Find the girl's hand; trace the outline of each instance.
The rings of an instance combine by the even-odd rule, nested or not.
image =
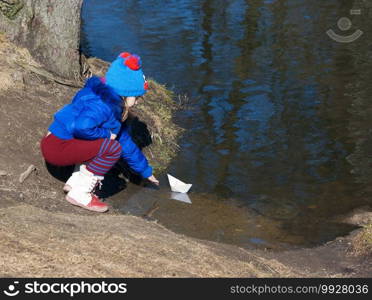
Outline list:
[[[116,134],[112,133],[111,134],[110,139],[113,140],[115,140],[117,136]]]
[[[146,179],[150,180],[149,181],[157,186],[159,186],[159,181],[154,177],[156,176],[152,175]]]

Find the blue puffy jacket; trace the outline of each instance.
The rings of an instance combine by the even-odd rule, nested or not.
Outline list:
[[[146,158],[138,147],[133,141],[128,131],[128,128],[120,122],[123,109],[121,97],[116,94],[110,87],[101,82],[100,78],[96,77],[92,77],[86,83],[83,89],[78,92],[70,103],[66,105],[54,115],[54,122],[49,126],[49,131],[59,138],[68,140],[73,138],[89,140],[93,140],[103,138],[110,138],[112,132],[118,136],[118,140],[122,147],[122,157],[135,172],[139,174],[144,178],[149,178],[152,174],[152,169]]]

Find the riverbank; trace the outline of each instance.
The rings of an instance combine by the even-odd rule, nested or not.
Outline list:
[[[37,73],[38,67],[26,49],[18,48],[1,37],[0,44],[0,88],[1,92],[0,131],[2,138],[0,145],[0,242],[0,276],[5,277],[176,277],[371,277],[371,256],[351,251],[354,239],[361,230],[317,248],[276,252],[243,249],[233,246],[200,240],[173,233],[157,223],[111,210],[108,214],[98,215],[72,206],[64,200],[62,189],[63,183],[52,177],[45,167],[39,151],[39,141],[44,134],[54,112],[71,98],[77,89]],[[153,131],[153,147],[175,146],[179,129],[171,121],[171,110],[166,99],[159,110],[152,108],[147,112],[156,112],[158,117],[152,120],[146,118],[146,111],[137,111],[139,118],[146,121]],[[155,97],[171,96],[164,88],[152,82]],[[18,177],[32,164],[35,169],[21,184]],[[158,161],[159,167],[167,165],[168,156]],[[363,222],[368,223],[371,213],[365,212]],[[166,145],[164,136],[173,137]],[[164,129],[170,127],[174,130],[172,134]]]

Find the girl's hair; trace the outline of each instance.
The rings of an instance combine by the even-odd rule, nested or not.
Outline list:
[[[126,103],[126,101],[124,101],[123,110],[122,114],[121,121],[122,122],[124,123],[128,117],[129,112],[129,108]]]

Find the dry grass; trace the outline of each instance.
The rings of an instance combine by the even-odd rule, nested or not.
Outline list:
[[[372,224],[367,224],[369,225],[365,225],[363,229],[352,239],[351,244],[349,251],[349,253],[356,256],[367,257],[372,257]]]
[[[9,88],[13,86],[13,80],[11,76],[8,72],[0,71],[0,91],[5,91],[9,89]]]
[[[0,33],[0,52],[4,58],[0,61],[4,63],[4,61],[10,65],[13,65],[19,63],[28,64],[36,67],[40,67],[40,64],[35,61],[32,57],[30,53],[27,48],[23,48],[18,46],[16,46],[12,43],[8,41],[4,35]]]
[[[176,155],[179,148],[177,141],[183,131],[183,129],[176,125],[172,120],[172,116],[178,107],[174,100],[174,94],[168,90],[164,85],[161,85],[150,79],[149,82],[150,91],[144,96],[144,101],[140,103],[134,112],[136,114],[147,124],[150,130],[153,143],[145,152],[149,158],[150,162],[157,172],[163,171],[170,162]]]
[[[29,54],[27,50],[25,51],[21,48],[17,48],[6,40],[3,34],[0,34],[0,56],[4,58],[0,62],[0,92],[4,92],[11,88],[14,88],[15,86],[19,87],[21,83],[19,79],[21,78],[19,72],[15,72],[10,66],[10,62],[16,59],[22,59],[23,57],[28,58],[27,53]]]
[[[184,277],[257,277],[290,276],[299,275],[276,261],[271,261],[252,255],[239,249],[239,257],[230,256],[220,252],[217,244],[206,245],[196,240],[175,234],[155,223],[151,223],[137,217],[105,215],[83,216],[79,215],[49,212],[27,205],[19,205],[0,209],[0,250],[2,254],[0,260],[0,276],[55,277]]]

